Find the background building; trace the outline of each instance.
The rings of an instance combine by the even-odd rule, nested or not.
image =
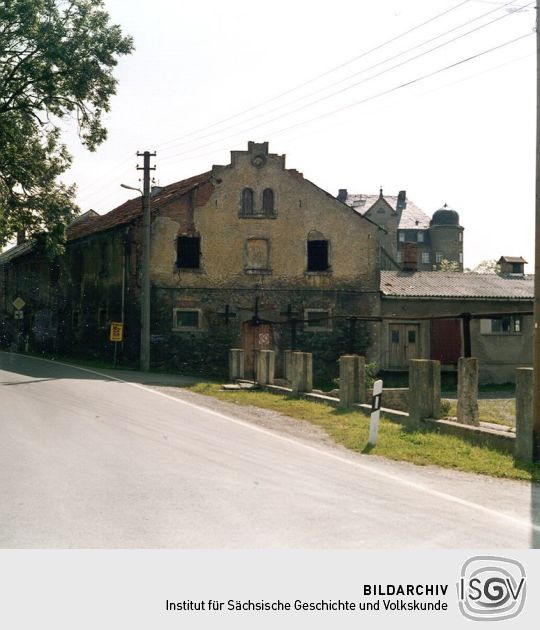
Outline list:
[[[379,195],[351,194],[345,189],[340,189],[337,198],[353,208],[357,212],[373,221],[385,229],[387,233],[382,239],[383,253],[382,266],[386,269],[402,268],[426,271],[439,270],[443,261],[454,263],[455,271],[463,271],[463,235],[464,229],[459,223],[459,214],[445,205],[430,217],[407,198],[406,191],[400,191],[397,196],[384,195],[381,188]]]

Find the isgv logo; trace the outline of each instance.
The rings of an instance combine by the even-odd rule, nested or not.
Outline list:
[[[506,558],[494,556],[475,556],[466,561],[462,567],[460,579],[457,585],[460,612],[466,617],[476,621],[498,621],[515,617],[521,612],[524,606],[526,594],[526,576],[524,568],[518,561]]]

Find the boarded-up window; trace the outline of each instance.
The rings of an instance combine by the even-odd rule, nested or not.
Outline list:
[[[254,191],[250,188],[244,188],[242,192],[241,206],[242,214],[249,216],[254,214]]]
[[[180,236],[177,240],[177,260],[176,264],[178,268],[187,269],[196,269],[200,268],[200,237]]]
[[[274,194],[272,189],[268,188],[263,191],[263,213],[266,215],[274,215]]]
[[[307,242],[308,250],[308,256],[307,271],[325,271],[329,269],[328,256],[328,240],[311,240]]]
[[[267,239],[257,238],[250,238],[246,243],[246,271],[269,270],[270,268],[269,253],[269,242]]]

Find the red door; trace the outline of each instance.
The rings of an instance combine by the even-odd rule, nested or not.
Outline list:
[[[458,360],[461,355],[461,325],[459,319],[436,319],[431,321],[431,359],[438,360],[444,365],[453,364],[457,364]]]

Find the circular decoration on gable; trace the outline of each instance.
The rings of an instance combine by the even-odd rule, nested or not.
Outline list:
[[[266,157],[262,155],[259,154],[254,156],[251,161],[252,165],[256,167],[257,168],[261,168],[265,165],[266,161]]]

